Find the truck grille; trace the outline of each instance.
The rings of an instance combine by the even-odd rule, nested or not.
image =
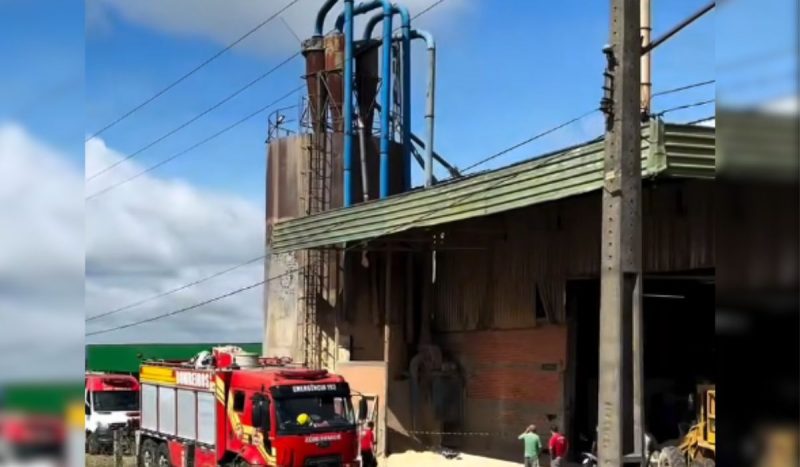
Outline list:
[[[340,456],[326,456],[324,457],[317,457],[306,459],[304,463],[304,467],[341,467],[342,463]]]

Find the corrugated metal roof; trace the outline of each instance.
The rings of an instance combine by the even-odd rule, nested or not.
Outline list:
[[[364,203],[345,209],[338,209],[315,215],[277,223],[272,233],[271,252],[278,253],[368,239],[416,228],[433,226],[498,213],[590,192],[602,188],[603,142],[597,141],[510,166],[441,184],[429,189],[412,191],[381,200]],[[642,148],[643,177],[714,178],[714,129],[707,127],[665,124],[655,121],[643,129]]]

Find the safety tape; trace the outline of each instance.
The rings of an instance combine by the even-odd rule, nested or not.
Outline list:
[[[447,432],[427,431],[423,431],[411,430],[407,433],[418,435],[430,435],[453,436],[481,436],[485,437],[490,436],[511,436],[511,433],[502,433],[480,432]]]

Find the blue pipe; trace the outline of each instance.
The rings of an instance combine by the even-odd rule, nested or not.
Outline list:
[[[392,5],[392,14],[401,14],[402,54],[402,93],[403,125],[403,149],[404,185],[405,189],[410,189],[411,185],[411,110],[410,75],[411,38],[410,15],[404,6]],[[383,19],[378,14],[369,19],[365,31],[364,38],[369,39],[375,26]],[[384,22],[384,44],[386,41],[387,30],[385,19]],[[381,108],[381,115],[389,114],[382,109],[387,109],[382,101]],[[387,33],[391,35],[391,25]]]
[[[343,176],[344,194],[343,206],[346,207],[352,206],[353,186],[352,182],[353,142],[353,78],[353,37],[354,33],[353,28],[353,0],[344,0],[345,32],[345,41],[344,74],[345,78],[344,85],[344,97],[343,102],[344,110],[344,140],[343,144],[344,156],[344,172]]]
[[[338,0],[326,0],[326,2],[321,6],[316,18],[315,25],[315,36],[323,36],[324,23],[326,16]]]
[[[353,16],[371,11],[382,7],[384,20],[383,28],[384,32],[382,47],[382,68],[384,75],[381,87],[381,108],[386,110],[381,110],[380,170],[379,191],[380,199],[389,196],[389,154],[391,139],[389,131],[390,122],[389,118],[391,81],[391,68],[392,16],[393,8],[389,0],[373,0],[357,5],[352,12]],[[344,79],[347,87],[352,86],[353,78],[352,66],[345,66]],[[351,47],[354,42],[352,27],[345,29],[345,45]],[[336,21],[337,29],[341,31],[341,27],[346,21],[346,15],[340,14]],[[346,107],[346,115],[350,113],[350,119],[352,123],[352,105]],[[346,135],[346,142],[348,134],[352,138],[352,130],[349,126]],[[351,63],[352,57],[345,56],[345,63]],[[346,192],[351,191],[351,186],[345,185]],[[344,160],[348,160],[347,152]]]

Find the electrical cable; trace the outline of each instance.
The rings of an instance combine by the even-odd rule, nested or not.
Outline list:
[[[96,198],[133,180],[162,166],[214,139],[256,116],[264,112],[290,96],[300,91],[306,85],[301,85],[269,104],[251,113],[239,120],[195,144],[166,158],[131,176],[94,193],[84,199],[88,201]]]
[[[595,108],[582,114],[563,123],[535,135],[508,148],[504,149],[469,166],[465,169],[461,170],[462,173],[467,172],[476,167],[484,164],[501,156],[554,132],[560,129],[577,122],[591,115],[600,109]]]
[[[714,120],[716,119],[716,115],[712,115],[699,119],[690,121],[685,123],[687,125],[694,125],[705,122],[709,121]]]
[[[114,327],[91,332],[85,334],[86,337],[97,335],[128,328],[155,321],[189,311],[200,307],[223,299],[243,292],[288,275],[296,271],[289,271],[283,274],[251,284],[229,292],[195,304],[166,313],[161,314],[137,321]]]
[[[265,20],[260,23],[207,59],[162,89],[152,96],[125,113],[110,123],[95,132],[84,141],[86,142],[98,136],[127,118],[158,98],[219,57],[283,13],[298,2],[300,0],[292,0]]]
[[[689,104],[682,105],[666,109],[654,114],[656,116],[662,116],[668,113],[674,112],[675,111],[680,110],[707,105],[717,101],[714,99],[710,99],[708,100],[700,101]]]
[[[126,310],[137,307],[148,302],[176,293],[207,281],[213,279],[260,260],[264,259],[267,255],[262,255],[217,272],[181,286],[165,291],[137,301],[121,307],[85,318],[85,322],[89,322],[119,313]]]
[[[705,86],[716,83],[716,79],[708,80],[685,85],[661,91],[655,93],[650,97],[656,98],[654,97],[666,95],[683,91],[691,89]]]
[[[296,269],[275,277],[255,283],[231,292],[191,306],[144,320],[86,334],[86,336],[101,334],[142,324],[178,314],[236,294],[264,284],[272,280],[300,271],[300,269]],[[85,321],[92,321],[142,304],[163,297],[222,275],[250,263],[263,259],[267,255],[263,255],[232,267],[218,272],[204,278],[182,286],[116,309],[89,318]],[[413,17],[416,18],[426,13],[434,8],[444,2],[444,0],[439,0]],[[141,173],[123,182],[124,183],[142,174]],[[292,92],[297,92],[301,87]],[[98,192],[93,197],[102,193]],[[235,127],[241,121],[234,124]],[[154,169],[158,164],[150,168]],[[331,229],[336,228],[335,224]],[[267,110],[265,108],[260,111]]]
[[[302,271],[305,268],[297,268],[274,277],[254,283],[219,296],[189,306],[141,320],[126,324],[88,333],[86,337],[115,331],[151,322],[198,308],[205,305],[237,294],[283,277]],[[413,226],[432,215],[440,212],[441,208],[436,207],[429,210],[413,220],[395,227],[387,229],[369,239],[365,239],[345,248],[341,252],[347,252],[366,244],[372,239],[382,237]],[[468,193],[456,199],[446,208],[448,209],[467,201],[471,197],[484,193],[485,190]],[[518,172],[505,175],[497,179],[490,187],[494,186],[517,177],[527,172]],[[531,169],[543,167],[553,162],[549,157],[534,164]],[[321,234],[335,230],[342,223],[340,222],[333,225]],[[519,147],[518,144],[511,147]],[[596,141],[596,138],[589,141]]]
[[[266,72],[257,77],[245,85],[215,104],[180,125],[128,155],[87,177],[85,181],[90,181],[138,155],[190,125],[204,116],[220,107],[251,87],[267,77],[300,55],[300,51],[295,53]]]

